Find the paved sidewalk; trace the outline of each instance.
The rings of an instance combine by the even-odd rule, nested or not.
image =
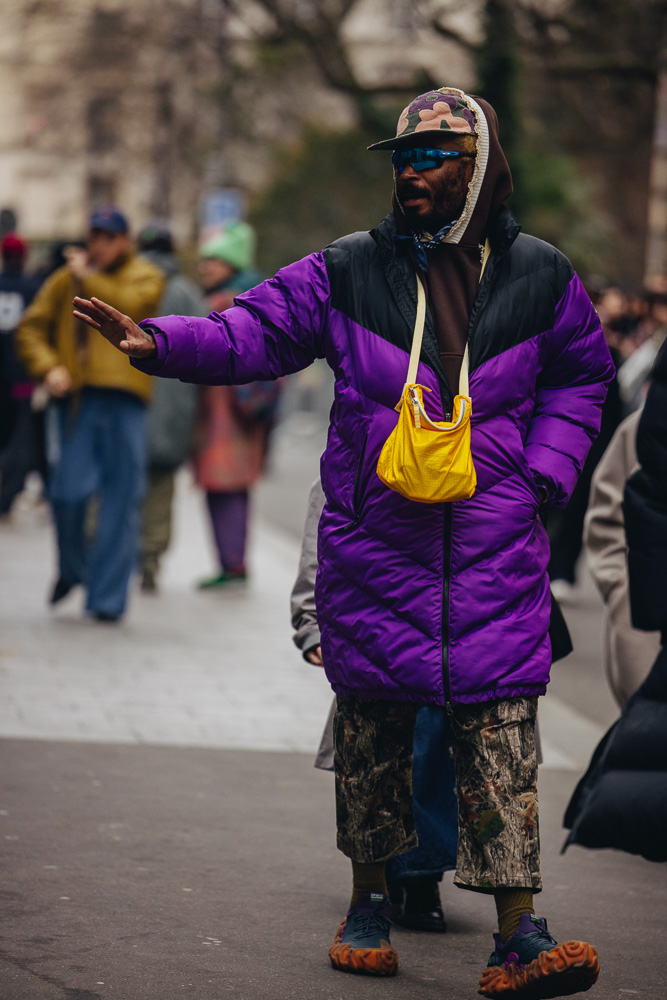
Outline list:
[[[250,582],[215,591],[197,592],[195,580],[210,574],[212,566],[205,511],[200,495],[183,475],[179,482],[175,544],[165,561],[161,592],[156,595],[132,594],[127,619],[110,625],[83,618],[81,588],[52,610],[47,609],[45,597],[53,578],[51,533],[47,517],[26,509],[0,528],[0,559],[5,570],[0,581],[0,736],[315,752],[332,697],[324,672],[305,663],[291,641],[289,595],[296,571],[299,550],[293,542],[259,523],[253,529]]]
[[[126,619],[115,625],[87,620],[82,614],[83,594],[75,591],[53,611],[44,602],[53,576],[53,542],[47,513],[23,507],[10,522],[0,525],[0,558],[7,569],[0,580],[0,736],[309,752],[315,752],[332,696],[323,671],[305,663],[290,640],[289,595],[298,563],[298,543],[258,520],[251,531],[251,582],[216,591],[198,592],[194,583],[212,569],[205,508],[200,495],[185,473],[179,477],[174,544],[166,559],[159,595],[132,594]],[[545,766],[581,771],[605,728],[551,694],[541,702],[540,717]]]

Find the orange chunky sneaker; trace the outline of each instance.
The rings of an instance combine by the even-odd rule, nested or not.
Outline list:
[[[558,944],[548,931],[546,921],[529,914],[522,914],[517,931],[503,945],[498,934],[494,935],[496,946],[481,977],[478,991],[483,997],[508,999],[519,997],[523,1000],[547,1000],[586,991],[596,982],[599,974],[599,963],[596,948],[584,942],[574,941]]]
[[[358,906],[350,910],[338,929],[334,941],[328,953],[333,967],[340,970],[353,973],[380,976],[388,976],[396,974],[398,966],[398,954],[390,945],[389,933],[392,921],[391,916],[391,904],[388,896],[378,893],[364,893]]]

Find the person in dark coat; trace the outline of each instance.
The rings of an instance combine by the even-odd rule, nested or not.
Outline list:
[[[640,855],[652,861],[667,861],[667,452],[667,343],[657,357],[652,381],[637,432],[637,456],[641,467],[626,482],[624,498],[632,624],[638,629],[660,632],[661,648],[651,672],[626,705],[620,717],[597,746],[588,770],[578,785],[565,813],[564,825],[571,830],[563,849],[573,843],[592,848],[612,847]]]
[[[14,333],[26,308],[30,305],[39,288],[40,281],[24,272],[27,244],[15,233],[9,233],[2,240],[0,247],[3,268],[0,274],[0,380],[4,405],[0,405],[0,453],[0,517],[9,514],[15,499],[22,492],[28,472],[37,471],[45,484],[48,473],[45,451],[43,409],[34,405],[35,385],[17,356],[14,346]]]
[[[141,590],[146,593],[157,592],[161,557],[168,549],[171,539],[172,517],[176,473],[191,453],[198,398],[198,387],[175,380],[155,380],[147,417],[147,488],[143,503],[140,549]],[[197,315],[205,315],[204,301],[196,285],[180,272],[171,231],[162,223],[157,221],[147,224],[139,233],[137,241],[139,252],[164,273],[166,281],[158,309],[161,315],[186,313]]]

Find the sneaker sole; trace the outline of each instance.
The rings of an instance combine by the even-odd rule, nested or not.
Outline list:
[[[569,941],[551,950],[542,952],[528,965],[520,969],[514,965],[487,967],[480,979],[478,993],[488,998],[507,998],[519,994],[523,1000],[550,1000],[557,997],[569,996],[589,989],[596,983],[600,970],[598,956],[595,948],[585,942]]]
[[[392,948],[354,948],[347,943],[342,943],[341,939],[346,920],[343,920],[338,929],[332,945],[328,953],[332,966],[341,971],[357,974],[380,976],[391,976],[396,974],[398,969],[398,953]]]

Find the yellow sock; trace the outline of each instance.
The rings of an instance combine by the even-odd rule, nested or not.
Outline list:
[[[352,861],[353,886],[350,909],[354,908],[359,904],[364,893],[380,893],[388,896],[385,873],[385,862],[371,863],[359,863]]]
[[[501,941],[505,943],[517,929],[521,915],[525,913],[534,914],[533,901],[533,893],[531,889],[517,888],[494,889],[494,896],[496,907]]]

